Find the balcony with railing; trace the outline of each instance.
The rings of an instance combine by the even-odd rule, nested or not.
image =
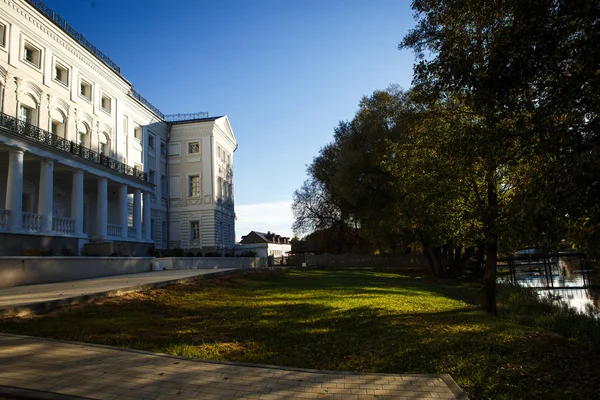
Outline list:
[[[111,224],[109,223],[107,227],[107,236],[111,237],[112,238],[121,238],[121,235],[122,229],[121,225],[115,224]]]
[[[26,212],[22,212],[22,228],[30,232],[41,232],[42,215],[35,213]]]
[[[61,217],[53,217],[52,222],[52,228],[54,232],[61,234],[72,235],[75,231],[75,219],[71,218]]]
[[[136,228],[133,226],[128,226],[128,238],[136,238]]]
[[[8,130],[12,133],[33,142],[70,154],[70,155],[104,167],[121,174],[130,176],[137,179],[147,181],[147,174],[140,170],[122,163],[114,159],[76,143],[51,133],[33,125],[3,113],[0,113],[0,127]]]
[[[2,209],[0,209],[0,231],[5,231],[8,229],[9,223],[10,214],[10,210]]]

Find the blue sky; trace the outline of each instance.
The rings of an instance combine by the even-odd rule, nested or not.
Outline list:
[[[236,238],[253,230],[274,232],[292,236],[290,206],[293,192],[306,178],[306,168],[321,147],[332,140],[333,130],[339,121],[352,118],[362,96],[395,83],[408,89],[412,78],[413,53],[397,49],[398,42],[414,24],[409,0],[221,0],[217,1],[97,0],[44,0],[48,5],[121,67],[122,74],[133,84],[136,90],[166,114],[206,111],[212,116],[227,114],[240,145],[234,156],[235,197],[237,217]]]

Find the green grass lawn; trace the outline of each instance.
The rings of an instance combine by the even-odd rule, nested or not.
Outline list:
[[[312,269],[283,272],[255,272],[217,279],[209,279],[102,301],[98,303],[66,309],[41,317],[0,321],[0,331],[14,333],[113,345],[199,358],[271,364],[294,367],[373,372],[410,373],[449,373],[472,398],[547,399],[596,398],[600,384],[599,352],[582,341],[565,337],[553,332],[485,314],[476,308],[477,288],[474,284],[429,279],[424,277],[361,269],[325,270]]]

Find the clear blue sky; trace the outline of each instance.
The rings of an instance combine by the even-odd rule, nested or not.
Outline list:
[[[251,230],[273,231],[291,236],[291,214],[289,210],[293,192],[306,178],[306,167],[322,146],[331,141],[333,130],[340,120],[352,119],[362,96],[395,83],[408,89],[412,78],[413,53],[397,49],[398,42],[414,24],[409,0],[216,0],[212,1],[192,0],[159,1],[155,0],[43,0],[48,5],[121,67],[122,74],[133,84],[136,90],[166,114],[205,111],[212,115],[228,115],[240,146],[234,156],[235,201],[238,218],[236,229],[237,238]]]

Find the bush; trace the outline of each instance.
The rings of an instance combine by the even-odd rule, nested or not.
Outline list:
[[[585,313],[581,313],[574,309],[559,296],[555,295],[540,297],[535,290],[508,283],[503,283],[498,285],[497,295],[498,311],[499,316],[523,325],[542,328],[552,331],[568,338],[583,340],[596,349],[600,349],[600,312],[591,308]]]
[[[61,250],[60,251],[60,255],[63,256],[73,256],[74,254],[74,253],[71,249],[66,247],[67,246],[63,246]]]
[[[205,256],[208,257],[221,257],[221,254],[218,252],[207,252]]]
[[[169,257],[183,257],[184,255],[184,250],[180,248],[174,248],[169,251],[168,254]]]
[[[202,257],[203,256],[202,252],[199,252],[195,255],[198,257]]]
[[[44,248],[38,248],[34,249],[29,249],[25,250],[25,256],[53,256],[54,252],[55,251],[51,248],[48,249]]]
[[[191,251],[188,252],[184,255],[187,257],[193,257],[196,255]]]

